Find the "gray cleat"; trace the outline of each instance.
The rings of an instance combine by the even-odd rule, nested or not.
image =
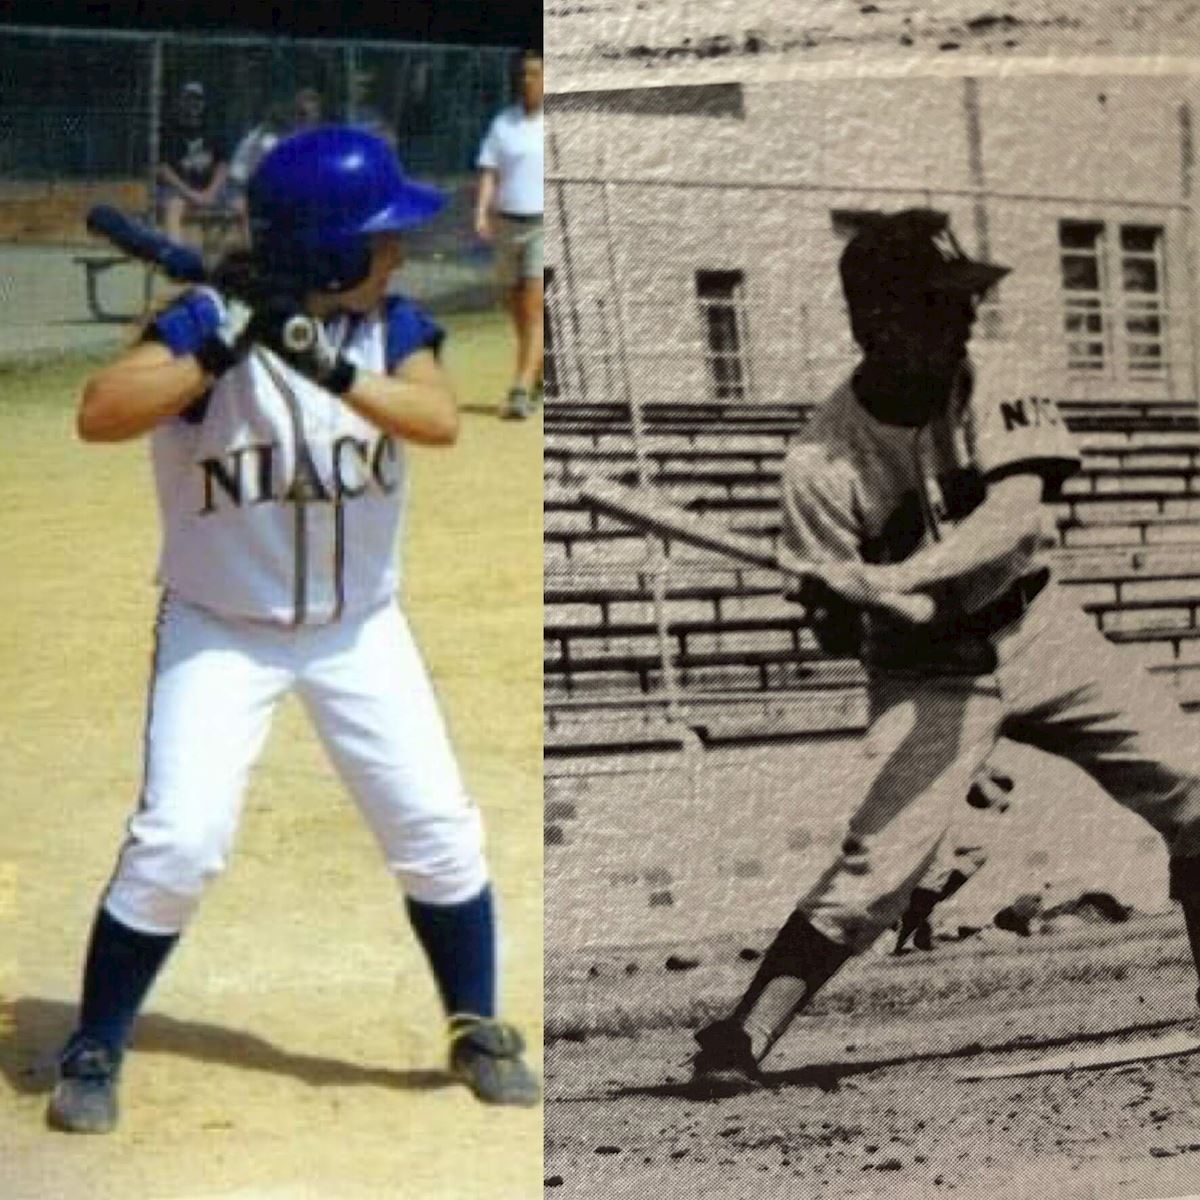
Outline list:
[[[480,1101],[496,1105],[535,1106],[540,1098],[540,1087],[535,1075],[523,1060],[524,1042],[519,1032],[511,1025],[494,1020],[470,1016],[457,1016],[451,1019],[449,1063],[451,1073],[466,1084]]]
[[[115,1128],[118,1118],[117,1083],[121,1060],[106,1044],[82,1037],[69,1042],[60,1059],[58,1081],[52,1094],[47,1111],[47,1121],[51,1128],[70,1133],[103,1134],[111,1132]]]
[[[530,415],[532,408],[528,391],[524,388],[514,387],[509,392],[500,413],[502,419],[524,420]]]

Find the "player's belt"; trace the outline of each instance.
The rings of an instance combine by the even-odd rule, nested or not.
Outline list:
[[[1020,619],[1036,598],[1045,588],[1050,578],[1050,570],[1044,567],[1021,579],[999,598],[971,615],[962,624],[964,630],[975,634],[988,635],[999,632]]]
[[[519,213],[501,212],[500,215],[504,220],[520,224],[537,224],[543,221],[543,213]]]

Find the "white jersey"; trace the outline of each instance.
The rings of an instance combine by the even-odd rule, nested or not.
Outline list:
[[[942,539],[945,530],[967,517],[984,501],[989,485],[1015,473],[1041,475],[1045,500],[1055,499],[1063,481],[1080,466],[1078,452],[1052,401],[1013,372],[983,369],[974,377],[964,374],[947,412],[918,427],[895,424],[874,417],[856,397],[849,379],[818,408],[799,442],[787,453],[782,472],[783,515],[780,560],[787,567],[802,572],[806,563],[861,560],[894,564]],[[911,663],[929,656],[925,631],[875,615],[866,653],[875,664]],[[986,571],[945,586],[942,597],[972,614],[1011,582],[1006,563],[994,579]],[[1051,575],[1051,562],[1039,551],[1028,565],[1027,579]]]
[[[1054,500],[1063,480],[1079,468],[1079,454],[1052,400],[1014,374],[986,365],[956,395],[948,412],[921,426],[894,425],[875,418],[856,398],[848,379],[821,405],[786,458],[783,469],[783,559],[801,567],[805,562],[859,560],[881,563],[899,562],[940,537],[941,528],[964,519],[983,501],[988,485],[1016,472],[1042,475],[1046,500]]]
[[[496,170],[498,177],[497,207],[500,213],[519,216],[542,215],[544,202],[544,126],[542,109],[531,115],[520,105],[513,105],[501,111],[494,119],[481,146],[477,161],[478,168]]]
[[[218,615],[296,625],[323,624],[371,608],[395,594],[400,580],[396,546],[402,531],[408,478],[402,445],[264,349],[258,348],[219,380],[206,400],[202,421],[175,419],[160,425],[153,434],[152,453],[164,536],[157,579],[169,592]],[[353,363],[384,374],[388,342],[387,315],[383,309],[367,318],[338,317],[328,324],[331,336]]]
[[[237,146],[230,161],[228,176],[229,180],[239,187],[244,188],[260,162],[283,137],[280,133],[264,125],[255,127],[244,136]]]

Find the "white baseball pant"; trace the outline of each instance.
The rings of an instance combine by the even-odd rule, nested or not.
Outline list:
[[[1090,618],[1052,582],[1019,623],[993,638],[1000,664],[993,674],[977,677],[878,674],[872,681],[875,718],[868,736],[863,800],[851,820],[842,851],[797,907],[819,931],[837,942],[861,951],[902,915],[913,887],[948,849],[944,841],[958,818],[974,774],[1002,735],[1074,761],[1116,800],[1161,832],[1173,857],[1200,856],[1200,743],[1167,686],[1134,665],[1096,629]]]
[[[299,695],[334,766],[362,812],[405,894],[425,903],[453,904],[474,897],[487,882],[480,814],[466,792],[429,677],[402,613],[393,603],[327,626],[293,629],[262,622],[228,621],[168,594],[160,611],[148,714],[142,795],[104,901],[111,915],[133,929],[156,934],[179,933],[195,910],[205,886],[226,866],[239,822],[248,776],[263,747],[279,700],[293,690]]]

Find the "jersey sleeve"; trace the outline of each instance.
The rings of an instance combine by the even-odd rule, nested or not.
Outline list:
[[[389,373],[412,354],[424,349],[429,349],[439,356],[446,336],[445,331],[419,305],[405,297],[393,295],[386,299],[386,368]]]
[[[803,445],[790,451],[785,461],[782,474],[782,521],[779,557],[784,570],[800,571],[808,563],[856,560],[861,558],[861,539],[855,512],[853,483],[835,461],[829,460],[819,447]]]
[[[1044,483],[1044,500],[1056,499],[1064,481],[1078,470],[1081,464],[1079,452],[1054,401],[1045,388],[1023,382],[1019,375],[1005,375],[1002,367],[988,369],[977,370],[967,409],[965,424],[973,458],[986,482],[994,482],[1014,474],[1031,473],[1041,477]]]

